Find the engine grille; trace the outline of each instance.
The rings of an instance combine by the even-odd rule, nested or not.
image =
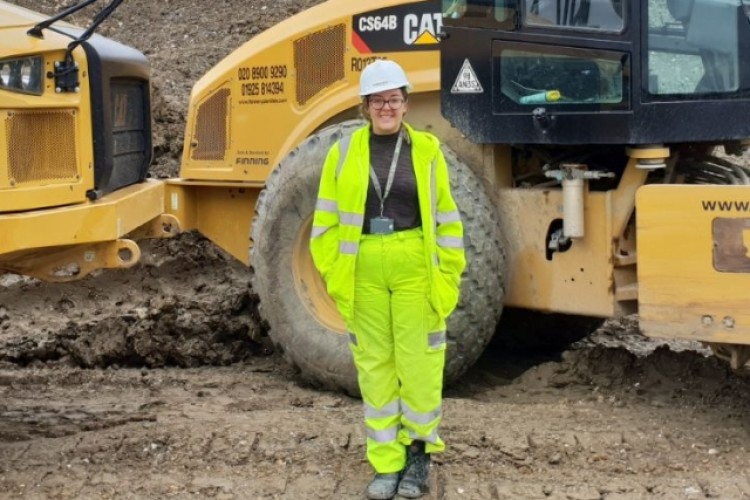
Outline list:
[[[151,159],[151,133],[147,82],[119,78],[110,80],[110,105],[112,110],[111,127],[111,152],[112,158],[111,169],[108,173],[105,166],[99,169],[96,181],[97,188],[105,192],[109,192],[141,181],[145,178]],[[105,123],[105,129],[110,128]]]
[[[227,147],[229,98],[230,94],[230,89],[220,89],[200,105],[198,109],[194,139],[196,144],[193,148],[191,158],[195,160],[224,160]]]
[[[62,183],[75,181],[78,176],[75,131],[75,111],[69,110],[19,112],[9,113],[6,123],[6,135],[8,170],[8,185],[15,185],[45,182],[57,182]]]
[[[344,24],[339,24],[311,34],[294,42],[294,62],[297,76],[296,85],[296,98],[299,105],[303,105],[320,92],[334,83],[345,78],[344,55],[346,43],[346,28]]]

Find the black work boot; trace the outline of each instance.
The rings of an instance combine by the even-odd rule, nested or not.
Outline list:
[[[403,497],[408,498],[419,498],[426,492],[429,472],[430,460],[430,455],[425,452],[425,443],[421,441],[413,441],[411,445],[407,448],[407,463],[401,480],[398,486],[398,494]]]
[[[374,479],[369,484],[367,488],[367,498],[371,500],[389,500],[395,496],[399,482],[400,473],[391,473],[389,474],[376,474]]]

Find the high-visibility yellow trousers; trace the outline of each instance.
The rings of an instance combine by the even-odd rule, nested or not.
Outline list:
[[[360,242],[356,266],[353,317],[349,325],[352,352],[358,372],[358,380],[363,399],[367,432],[367,458],[377,473],[399,472],[405,467],[406,447],[414,440],[425,441],[427,453],[441,452],[446,448],[437,431],[442,416],[441,405],[446,342],[445,324],[429,303],[430,285],[421,228],[384,235],[364,235]]]

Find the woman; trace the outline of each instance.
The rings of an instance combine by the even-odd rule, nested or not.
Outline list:
[[[310,245],[313,259],[346,323],[364,404],[367,433],[367,457],[377,474],[366,490],[369,499],[390,499],[397,493],[408,498],[417,498],[425,492],[431,453],[442,452],[445,446],[437,431],[441,418],[442,385],[446,343],[445,320],[458,301],[461,274],[465,266],[462,223],[450,190],[446,163],[434,135],[417,131],[404,122],[410,85],[402,68],[393,61],[377,60],[363,70],[360,81],[363,113],[370,123],[332,146],[323,168]]]

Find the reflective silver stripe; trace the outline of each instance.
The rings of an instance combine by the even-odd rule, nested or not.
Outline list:
[[[394,426],[389,428],[381,430],[375,430],[368,427],[367,430],[367,437],[379,443],[386,443],[394,441],[397,439],[399,428],[399,426]]]
[[[329,212],[338,213],[338,205],[336,200],[331,200],[322,198],[318,198],[316,205],[316,210],[324,211]]]
[[[340,140],[339,145],[339,161],[337,165],[335,176],[337,180],[339,176],[347,155],[351,139],[351,135],[346,135]]]
[[[446,248],[464,248],[464,243],[463,238],[458,237],[446,236],[439,236],[437,239],[438,246]]]
[[[357,338],[355,334],[350,332],[348,335],[349,335],[349,342],[354,345],[357,346],[358,344],[358,342]]]
[[[433,444],[437,444],[439,438],[437,432],[436,428],[429,436],[421,436],[412,430],[408,432],[410,438],[417,440],[428,442]]]
[[[460,214],[458,210],[447,212],[437,212],[437,221],[439,224],[455,222],[460,222],[461,220]]]
[[[438,253],[433,253],[433,264],[436,266],[440,265],[439,264],[439,258],[437,254]]]
[[[341,241],[339,245],[339,253],[344,254],[356,255],[358,248],[358,243],[354,242]]]
[[[436,194],[437,190],[436,185],[436,160],[433,160],[431,167],[431,208],[433,219],[433,235],[437,234],[437,203]]]
[[[364,221],[364,217],[363,215],[351,212],[343,212],[343,211],[339,213],[340,224],[356,226],[361,227]]]
[[[428,334],[428,343],[429,347],[435,349],[439,348],[442,344],[446,343],[446,331],[439,331],[437,332],[433,332]]]
[[[331,229],[331,226],[313,226],[311,233],[311,238],[316,238],[322,235],[330,229]]]
[[[369,419],[372,418],[377,418],[396,417],[400,415],[401,411],[401,406],[400,399],[397,399],[378,409],[364,402],[364,408],[365,418]]]
[[[414,423],[420,425],[426,425],[430,423],[442,415],[441,406],[436,409],[430,412],[425,412],[423,413],[417,412],[410,408],[406,403],[402,403],[403,413],[405,418]]]

